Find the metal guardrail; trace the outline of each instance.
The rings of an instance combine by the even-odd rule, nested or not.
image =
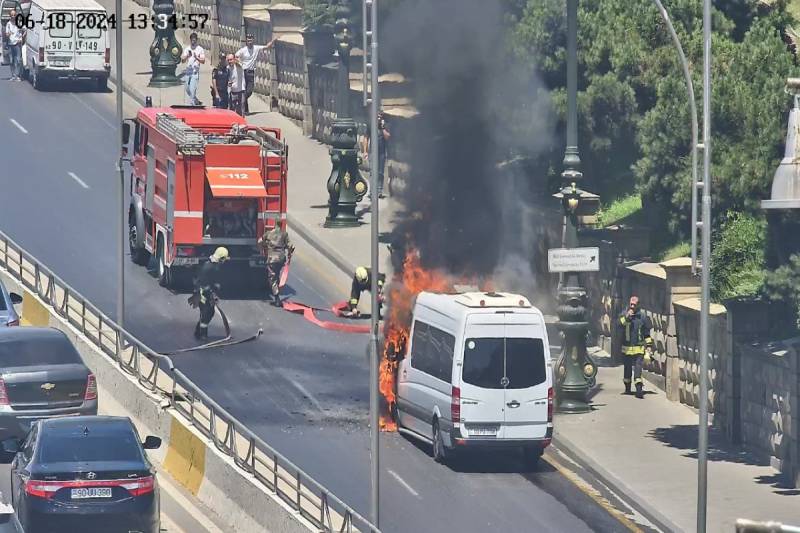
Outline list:
[[[77,329],[125,372],[135,377],[143,387],[168,399],[170,406],[185,417],[189,423],[211,441],[217,449],[233,459],[236,465],[254,478],[269,491],[280,498],[297,513],[324,532],[350,533],[356,531],[380,533],[371,523],[309,476],[256,435],[207,395],[174,365],[169,357],[156,352],[118,326],[96,307],[6,235],[0,231],[0,265],[15,279],[50,305],[56,313]]]
[[[800,527],[792,526],[773,521],[759,522],[743,519],[738,519],[736,522],[736,533],[800,533]]]

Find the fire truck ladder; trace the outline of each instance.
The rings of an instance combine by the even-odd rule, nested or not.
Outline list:
[[[158,113],[156,117],[156,125],[157,129],[175,141],[178,151],[185,155],[204,155],[205,139],[202,133],[171,114],[165,113]]]
[[[257,129],[248,131],[250,137],[257,139],[265,152],[276,152],[281,154],[281,161],[277,163],[270,163],[268,158],[266,163],[267,177],[272,174],[271,170],[280,170],[283,166],[288,155],[288,150],[285,144],[274,137],[263,131]],[[273,218],[275,225],[281,222],[280,211],[270,210],[266,212],[267,216]],[[281,179],[276,180],[272,179],[265,179],[265,184],[268,188],[271,186],[281,186]],[[280,200],[281,195],[269,195],[268,193],[267,198]]]

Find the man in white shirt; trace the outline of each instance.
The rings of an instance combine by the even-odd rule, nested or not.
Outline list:
[[[202,105],[196,95],[199,82],[200,65],[205,63],[205,51],[198,43],[198,37],[196,33],[190,34],[190,46],[184,49],[181,58],[187,65],[184,76],[185,91],[191,105]]]
[[[6,24],[5,31],[9,46],[10,59],[11,81],[21,81],[22,71],[22,45],[24,34],[22,30],[18,26],[16,22],[16,12],[13,8],[10,12],[10,18]]]
[[[244,117],[243,102],[246,86],[245,81],[244,70],[241,64],[232,53],[227,56],[229,76],[228,86],[230,91],[230,109]]]
[[[251,33],[246,36],[246,45],[236,52],[235,56],[241,65],[244,71],[245,81],[245,92],[243,103],[244,113],[249,115],[249,110],[248,101],[253,92],[254,88],[255,70],[257,61],[261,52],[270,48],[274,44],[274,39],[266,45],[254,45],[254,37]]]

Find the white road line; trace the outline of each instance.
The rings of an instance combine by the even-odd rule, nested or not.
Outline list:
[[[419,493],[417,492],[404,480],[395,472],[392,470],[387,470],[387,472],[395,478],[399,484],[400,484],[414,496],[419,499],[421,499]]]
[[[305,387],[294,379],[289,376],[284,372],[280,372],[294,387],[300,391],[302,395],[309,399],[316,408],[321,412],[325,412],[320,403]]]
[[[85,189],[89,189],[89,186],[80,178],[73,172],[68,172],[68,175],[73,179],[80,185]]]
[[[10,118],[10,122],[15,126],[22,132],[26,134],[28,134],[28,131],[18,122],[15,119],[11,118]]]
[[[79,102],[91,112],[112,128],[116,128],[116,126],[96,111],[93,107],[89,105],[82,99],[78,97],[73,93],[70,93],[72,97]]]

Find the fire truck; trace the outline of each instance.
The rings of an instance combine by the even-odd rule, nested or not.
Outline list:
[[[279,224],[285,229],[287,200],[287,149],[279,129],[250,126],[242,117],[232,111],[191,106],[145,107],[139,109],[136,118],[123,122],[123,153],[130,153],[130,205],[128,214],[130,255],[133,262],[145,266],[155,259],[159,284],[165,287],[183,285],[192,279],[194,270],[220,245],[228,248],[231,257],[225,270],[239,275],[250,272],[264,282],[265,259],[256,242],[266,228]]]

